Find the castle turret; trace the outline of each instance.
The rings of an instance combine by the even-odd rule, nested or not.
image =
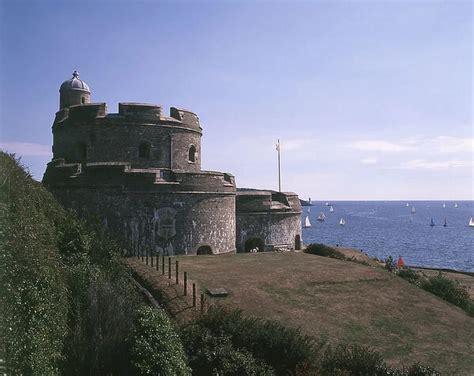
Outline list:
[[[72,78],[63,82],[60,88],[60,110],[67,108],[71,106],[76,105],[90,103],[90,90],[88,86],[84,81],[79,78],[79,73],[75,70],[72,75]]]

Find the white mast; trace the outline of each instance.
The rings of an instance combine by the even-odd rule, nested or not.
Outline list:
[[[281,192],[281,149],[280,140],[278,139],[277,141],[276,148],[278,156],[278,176],[279,192]]]

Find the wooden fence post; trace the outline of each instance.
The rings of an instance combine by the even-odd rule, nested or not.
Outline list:
[[[193,298],[193,307],[196,307],[196,284],[194,283],[192,284]]]
[[[141,261],[144,262],[144,258],[143,251],[142,253],[140,249],[141,259]]]
[[[171,257],[168,256],[168,279],[171,279]]]
[[[187,296],[187,272],[184,272],[184,296]]]
[[[159,271],[159,256],[160,256],[157,252],[156,259],[156,265],[155,263],[156,267],[156,271]]]
[[[150,259],[151,263],[151,267],[152,269],[154,265],[153,256],[153,252],[150,251],[150,256],[151,254]]]
[[[179,284],[179,262],[180,261],[176,260],[175,265],[175,270],[176,284]]]
[[[165,260],[164,256],[165,257],[163,253],[162,258],[162,275],[165,275]]]
[[[204,311],[204,295],[202,292],[200,295],[201,299],[201,303],[200,307],[201,309],[201,313],[205,312]]]
[[[149,252],[147,248],[145,252],[146,256],[146,265],[148,265],[148,254]]]

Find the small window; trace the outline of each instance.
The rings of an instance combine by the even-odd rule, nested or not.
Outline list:
[[[149,143],[147,142],[141,142],[139,146],[139,158],[148,159],[150,159],[151,151],[151,147]]]
[[[86,103],[85,102],[85,97],[82,97],[81,100],[82,104]]]
[[[193,162],[193,164],[196,160],[196,147],[193,145],[191,145],[189,149],[188,158],[189,162]]]

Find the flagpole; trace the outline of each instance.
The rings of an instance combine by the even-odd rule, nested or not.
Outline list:
[[[281,154],[280,140],[278,139],[277,147],[278,155],[278,176],[279,188],[279,192],[281,192],[281,159],[280,152]]]

